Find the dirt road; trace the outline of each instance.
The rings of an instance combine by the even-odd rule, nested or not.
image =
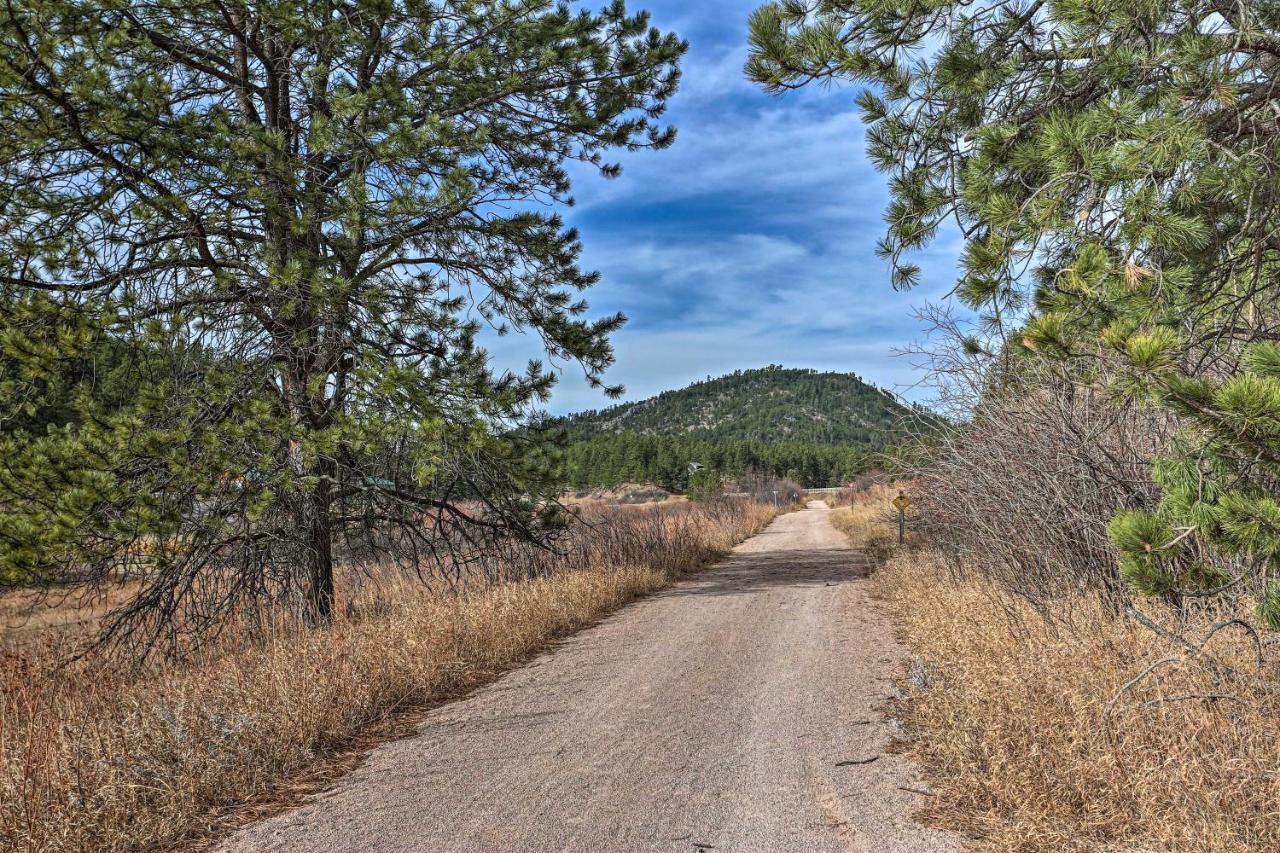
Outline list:
[[[881,752],[891,733],[875,709],[887,696],[901,650],[870,598],[862,562],[829,523],[825,506],[813,503],[807,510],[781,517],[716,568],[635,604],[466,699],[433,711],[415,736],[382,746],[336,788],[294,811],[256,824],[227,841],[225,851],[792,851],[936,851],[956,849],[952,839],[922,829],[909,818],[921,797],[903,789],[923,787],[902,758]]]

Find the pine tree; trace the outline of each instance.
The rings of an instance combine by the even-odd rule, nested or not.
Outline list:
[[[657,122],[677,83],[683,43],[615,2],[595,14],[549,0],[307,0],[296,2],[14,0],[0,14],[0,345],[17,370],[0,385],[4,409],[38,409],[48,376],[110,342],[156,360],[131,404],[111,409],[79,393],[74,416],[52,431],[6,430],[0,441],[0,579],[89,583],[125,574],[143,584],[126,621],[146,643],[210,625],[256,600],[298,596],[312,621],[328,620],[335,602],[334,565],[454,563],[512,535],[544,541],[557,527],[556,510],[541,499],[555,481],[555,447],[524,414],[553,381],[536,361],[522,374],[495,373],[476,339],[482,325],[537,334],[551,356],[579,363],[593,385],[602,385],[620,315],[589,319],[579,293],[597,280],[578,264],[579,242],[553,209],[570,201],[566,161],[579,160],[613,176],[609,150],[668,146],[674,133]]]
[[[956,297],[979,313],[1000,342],[992,358],[1045,358],[1123,398],[1143,400],[1185,425],[1178,442],[1154,467],[1164,498],[1154,511],[1119,511],[1110,526],[1124,578],[1141,593],[1172,597],[1246,589],[1260,596],[1262,621],[1280,629],[1280,395],[1280,240],[1275,227],[1280,215],[1280,2],[1008,0],[976,5],[946,0],[799,3],[787,0],[760,8],[752,17],[749,75],[772,91],[845,78],[867,85],[858,95],[871,161],[890,174],[891,200],[881,252],[890,261],[894,285],[910,288],[920,277],[907,255],[930,242],[948,222],[965,237]]]

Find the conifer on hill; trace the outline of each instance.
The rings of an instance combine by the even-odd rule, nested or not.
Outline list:
[[[905,254],[930,242],[949,221],[965,238],[957,297],[981,313],[1002,340],[1001,355],[1058,358],[1122,396],[1142,398],[1185,423],[1179,442],[1154,469],[1164,497],[1154,512],[1120,511],[1110,529],[1122,556],[1120,572],[1138,592],[1170,596],[1246,590],[1259,596],[1262,622],[1280,629],[1280,233],[1280,2],[1209,0],[1002,0],[978,5],[947,0],[778,0],[753,13],[748,74],[772,91],[841,78],[869,85],[859,96],[872,162],[889,173],[892,197],[881,252],[891,262],[895,286],[910,287],[920,275]]]
[[[116,628],[148,644],[205,628],[263,598],[299,598],[311,619],[325,621],[333,609],[335,560],[359,566],[397,560],[416,568],[448,553],[464,556],[510,535],[543,540],[555,529],[556,515],[541,498],[552,485],[557,454],[537,429],[515,429],[552,381],[535,361],[522,375],[495,374],[476,338],[481,324],[536,333],[551,356],[578,363],[596,385],[613,359],[608,337],[623,318],[588,319],[579,293],[597,280],[578,265],[578,240],[553,211],[571,198],[566,161],[583,161],[612,176],[609,150],[668,146],[674,133],[659,124],[685,45],[616,1],[593,13],[553,0],[13,0],[0,11],[0,342],[10,369],[0,376],[0,412],[26,412],[26,427],[0,414],[0,582],[93,582],[123,575],[139,578],[142,591]],[[108,348],[136,368],[131,398],[108,405],[92,391],[93,371],[78,375],[73,411],[46,430],[30,428],[69,362],[88,363]]]

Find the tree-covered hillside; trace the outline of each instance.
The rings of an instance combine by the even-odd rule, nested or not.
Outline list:
[[[867,467],[870,457],[892,437],[903,419],[914,412],[884,391],[851,374],[770,366],[703,381],[641,401],[577,414],[564,419],[570,438],[568,461],[571,483],[576,487],[609,486],[628,481],[646,481],[683,491],[692,464],[733,476],[752,470],[791,478],[809,486],[830,485],[856,475]]]
[[[642,434],[675,435],[684,434],[711,441],[802,442],[831,445],[875,446],[882,443],[886,435],[909,410],[886,392],[851,374],[771,366],[761,369],[747,370],[700,382],[646,400],[573,415],[566,420],[572,436],[580,440],[604,433],[634,432]]]

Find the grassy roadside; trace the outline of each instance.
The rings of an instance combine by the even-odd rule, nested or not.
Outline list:
[[[196,666],[154,667],[140,676],[86,662],[54,672],[56,646],[27,647],[4,658],[0,697],[0,837],[7,847],[26,851],[124,849],[167,846],[202,832],[219,812],[255,799],[349,744],[397,710],[434,703],[490,678],[564,635],[708,562],[769,523],[772,509],[744,502],[732,511],[708,512],[700,508],[629,510],[623,521],[644,533],[624,562],[611,561],[607,546],[618,541],[616,534],[577,543],[573,559],[582,566],[543,578],[495,585],[467,584],[441,591],[406,582],[378,590],[377,607],[352,608],[376,615],[341,619],[329,629],[286,633],[269,642],[225,646]]]
[[[838,493],[827,500],[833,511],[830,516],[831,523],[858,547],[864,549],[876,565],[883,563],[893,551],[896,544],[896,531],[893,526],[895,517],[889,503],[898,492],[886,485],[877,485],[856,494],[846,492]]]
[[[869,541],[886,557],[875,577],[876,586],[915,659],[896,712],[905,733],[899,746],[924,768],[936,794],[921,817],[929,824],[965,833],[974,848],[993,851],[1134,850],[1262,851],[1280,849],[1280,700],[1267,684],[1276,682],[1275,663],[1265,663],[1258,678],[1256,649],[1241,631],[1220,631],[1205,650],[1238,674],[1213,675],[1183,660],[1186,653],[1083,593],[1063,593],[1043,611],[965,567],[948,566],[926,547],[894,552],[875,543],[892,535],[866,519],[871,510],[856,505],[835,515],[857,544]],[[1196,616],[1207,628],[1230,614],[1206,613]]]

